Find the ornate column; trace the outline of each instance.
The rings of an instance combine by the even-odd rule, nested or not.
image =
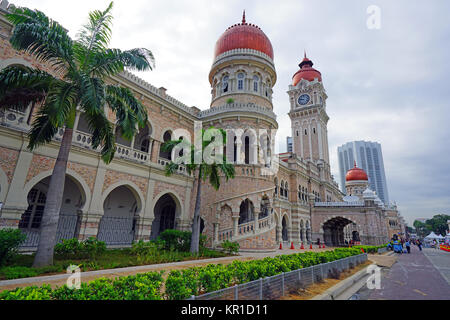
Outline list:
[[[81,213],[79,214],[77,230],[79,230],[78,235],[77,235],[79,240],[83,240],[87,239],[91,237],[95,237],[96,239],[99,229],[100,223],[102,216],[103,215],[97,214]]]
[[[214,222],[216,223],[213,223],[214,231],[213,236],[214,234],[213,243],[213,247],[215,247],[219,242],[219,230],[220,224],[218,222]]]
[[[259,229],[259,218],[260,212],[255,212],[254,215],[254,233],[256,233]]]
[[[153,147],[151,153],[151,162],[156,163],[158,162],[159,154],[160,147],[161,143],[160,141],[154,140]]]
[[[135,217],[135,233],[134,240],[139,241],[139,240],[143,240],[147,241],[150,240],[151,230],[152,228],[153,218],[152,218]]]
[[[281,243],[283,242],[282,235],[282,228],[281,226],[277,226],[276,229],[278,242]]]
[[[238,231],[239,217],[239,213],[236,213],[234,211],[232,216],[233,222],[233,237],[231,238],[235,238],[239,235]]]

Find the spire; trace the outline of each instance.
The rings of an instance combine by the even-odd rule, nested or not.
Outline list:
[[[354,168],[357,168],[357,164],[355,159],[354,164]]]
[[[245,13],[245,9],[243,12],[242,24],[246,24]]]
[[[306,48],[304,51],[304,57],[306,60],[307,57],[306,52]]]

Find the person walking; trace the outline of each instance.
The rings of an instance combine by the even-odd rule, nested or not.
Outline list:
[[[405,243],[406,249],[407,249],[407,253],[410,254],[411,247],[410,246],[410,241],[407,239]]]
[[[422,243],[420,239],[418,239],[417,242],[417,246],[418,246],[420,251],[422,251]]]

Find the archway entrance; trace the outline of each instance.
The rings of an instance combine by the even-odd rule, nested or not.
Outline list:
[[[138,200],[131,190],[125,186],[120,186],[109,193],[103,204],[104,210],[104,214],[100,222],[98,234],[98,240],[103,241],[109,246],[122,246],[131,245],[134,239],[136,222],[136,216],[138,209]]]
[[[173,197],[169,194],[164,194],[157,202],[154,209],[154,220],[152,226],[151,239],[155,239],[164,231],[168,229],[176,229],[176,219],[177,205]]]
[[[29,192],[27,196],[28,206],[27,210],[23,213],[18,227],[26,234],[27,238],[21,247],[26,248],[30,248],[37,247],[39,243],[39,234],[45,206],[47,198],[47,194],[51,177],[47,177],[35,185]],[[63,200],[59,217],[56,239],[57,243],[65,239],[77,238],[76,232],[78,219],[78,211],[84,206],[85,197],[80,188],[71,177],[66,176],[63,196]]]
[[[239,221],[238,220],[239,225],[248,223],[249,222],[254,221],[254,206],[252,202],[248,199],[246,199],[246,200],[242,202],[240,206],[240,210]]]
[[[284,216],[282,222],[282,239],[284,242],[289,241],[288,235],[288,231],[287,222],[286,216]]]
[[[340,217],[336,217],[329,220],[323,225],[324,237],[324,241],[327,246],[334,247],[345,246],[345,239],[344,228],[348,225],[354,223],[346,218]]]

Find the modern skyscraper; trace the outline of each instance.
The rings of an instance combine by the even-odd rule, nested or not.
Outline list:
[[[345,180],[346,172],[353,168],[356,160],[357,166],[363,169],[369,175],[369,188],[376,192],[380,199],[387,205],[389,205],[389,197],[387,187],[384,165],[381,146],[378,142],[354,141],[345,144],[338,148],[338,153],[340,176],[340,183],[341,191],[345,193],[346,192],[345,185]]]
[[[287,137],[287,152],[293,152],[293,142],[292,137]]]

